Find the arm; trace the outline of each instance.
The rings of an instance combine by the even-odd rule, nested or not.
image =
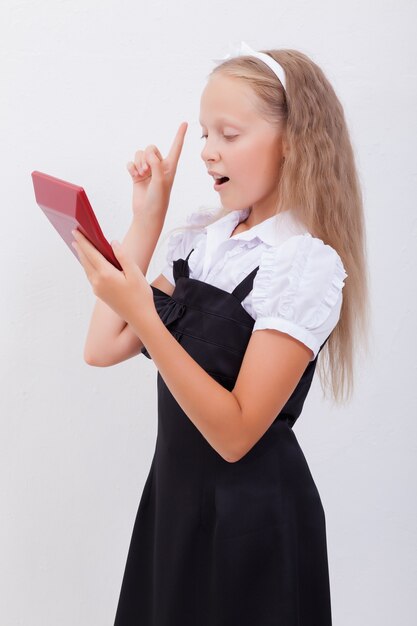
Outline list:
[[[117,337],[107,347],[105,354],[102,355],[101,360],[88,361],[89,365],[100,367],[107,367],[115,365],[139,354],[144,344],[127,322],[126,325]],[[160,274],[151,284],[170,296],[171,296],[174,290],[174,286],[167,280],[163,274]]]
[[[140,319],[131,325],[135,332],[140,332],[147,349],[170,391],[182,409],[212,447],[228,462],[239,461],[264,434],[281,410],[294,390],[309,362],[312,352],[307,346],[287,334],[271,329],[260,330],[252,333],[234,389],[230,392],[211,377],[183,348],[159,319],[153,315],[146,319]]]
[[[184,121],[179,127],[167,157],[163,158],[157,147],[153,143],[144,150],[136,150],[134,163],[130,161],[127,165],[133,181],[133,194],[132,201],[134,218],[129,230],[122,243],[129,254],[136,262],[145,277],[163,226],[173,183],[188,124]],[[128,324],[105,303],[97,299],[90,323],[84,350],[84,359],[89,364],[103,366],[115,363],[138,353],[143,345],[139,335],[133,336]]]
[[[143,344],[137,335],[135,341],[129,325],[104,302],[97,298],[90,322],[84,350],[84,359],[89,365],[106,366],[120,361],[119,352],[127,358],[139,352]],[[134,259],[145,276],[163,226],[164,220],[153,215],[148,217],[145,213],[140,215],[135,215],[124,239],[123,244]],[[115,346],[116,342],[119,344],[117,349]]]

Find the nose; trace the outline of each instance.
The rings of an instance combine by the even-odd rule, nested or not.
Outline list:
[[[206,138],[204,147],[200,153],[201,157],[204,162],[219,161],[219,154],[218,150],[214,144],[214,141],[209,138]]]

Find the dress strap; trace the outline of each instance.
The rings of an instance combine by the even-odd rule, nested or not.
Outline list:
[[[187,261],[188,264],[188,260],[190,256],[194,249],[193,247],[189,253],[186,258],[185,261]]]
[[[231,293],[241,302],[243,301],[253,288],[253,281],[258,270],[259,270],[259,266],[251,271],[234,289]]]
[[[189,269],[188,260],[190,256],[194,249],[193,247],[185,259],[180,258],[173,261],[173,275],[175,283],[179,277],[189,277]]]
[[[259,269],[259,265],[251,271],[234,289],[231,293],[241,302],[243,301],[253,288],[253,281],[256,274]],[[173,261],[173,274],[175,283],[179,277],[189,277],[189,269],[188,260],[194,249],[193,247],[185,259],[178,259]]]

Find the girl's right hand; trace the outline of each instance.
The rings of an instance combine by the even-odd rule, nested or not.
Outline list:
[[[164,219],[169,205],[169,201],[179,158],[181,153],[188,124],[187,122],[181,122],[168,155],[164,160],[156,145],[148,145],[145,150],[137,150],[133,161],[127,162],[127,168],[131,176],[133,184],[132,209],[135,217],[145,215]]]

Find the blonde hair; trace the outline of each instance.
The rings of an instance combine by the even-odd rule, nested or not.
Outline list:
[[[362,195],[352,147],[342,105],[322,70],[305,53],[290,49],[263,50],[283,66],[286,77],[286,93],[274,72],[256,57],[242,56],[231,58],[216,66],[207,78],[218,73],[241,80],[251,87],[256,97],[254,103],[260,115],[278,128],[282,128],[288,148],[284,164],[277,164],[277,213],[291,207],[295,210],[310,233],[335,249],[341,258],[348,276],[343,289],[343,301],[339,320],[322,350],[317,363],[317,370],[324,396],[330,387],[332,399],[338,404],[351,399],[353,388],[353,358],[359,348],[366,349],[369,312],[365,232]],[[214,222],[229,211],[222,207],[207,219],[204,226]],[[172,230],[188,230],[196,226],[186,226]]]

